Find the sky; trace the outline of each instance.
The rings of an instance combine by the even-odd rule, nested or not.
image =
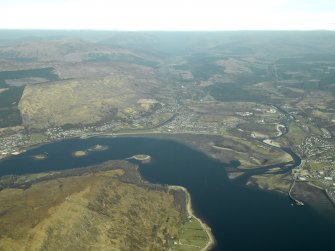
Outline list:
[[[68,30],[79,29],[110,30],[128,30],[132,31],[151,30],[167,30],[182,31],[187,30],[191,31],[198,30],[212,31],[221,30],[314,30],[318,29],[335,30],[335,0],[163,0],[53,0],[0,0],[0,29],[64,29]]]

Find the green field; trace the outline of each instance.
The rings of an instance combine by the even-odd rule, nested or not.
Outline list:
[[[204,247],[205,247],[208,242],[208,237],[206,232],[202,227],[198,220],[194,218],[191,218],[182,226],[180,238],[176,243],[178,243],[173,245],[172,250],[179,251],[191,251],[200,250]]]

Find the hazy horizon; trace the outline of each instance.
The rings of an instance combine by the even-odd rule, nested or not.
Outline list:
[[[237,0],[233,1],[221,0],[194,1],[189,0],[179,1],[175,0],[165,1],[157,1],[149,0],[137,1],[129,0],[119,1],[97,0],[93,2],[86,0],[61,0],[57,1],[49,0],[32,0],[28,2],[23,0],[4,0],[0,5],[0,29],[6,29],[61,30],[97,30],[120,31],[233,31],[256,30],[335,30],[335,2],[328,0],[313,1],[309,0],[261,0],[249,1]]]

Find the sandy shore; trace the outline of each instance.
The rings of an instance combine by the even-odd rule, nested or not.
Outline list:
[[[206,231],[208,237],[208,241],[205,247],[202,248],[201,251],[207,251],[211,249],[215,244],[215,239],[213,235],[209,226],[205,224],[202,220],[195,216],[192,208],[191,197],[189,193],[186,188],[179,186],[169,186],[169,189],[174,190],[181,190],[185,192],[187,200],[187,204],[186,205],[188,214],[197,220],[205,231]]]

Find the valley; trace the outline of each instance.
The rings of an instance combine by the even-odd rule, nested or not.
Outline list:
[[[100,135],[114,138],[135,137],[146,137],[177,141],[199,151],[214,160],[228,165],[225,169],[231,182],[241,182],[251,189],[257,188],[288,194],[292,182],[296,180],[296,187],[293,191],[295,197],[321,212],[316,199],[321,197],[326,209],[335,202],[335,101],[335,62],[334,33],[325,31],[301,32],[280,31],[272,32],[133,32],[82,32],[59,33],[39,32],[39,38],[18,38],[20,31],[15,36],[0,30],[9,42],[0,44],[0,159],[8,160],[42,145],[74,139],[90,139]],[[182,212],[175,206],[173,196],[166,191],[146,191],[119,180],[122,174],[115,170],[92,174],[64,178],[61,182],[68,186],[72,183],[78,184],[87,179],[87,186],[69,192],[75,196],[70,235],[88,236],[79,224],[92,224],[77,214],[91,214],[83,204],[93,203],[107,184],[113,191],[123,188],[122,192],[137,191],[153,203],[166,201],[147,225],[146,231],[162,216],[158,212],[168,207],[173,216],[171,225],[167,224],[165,233],[176,236],[181,227]],[[44,242],[58,239],[65,233],[61,231],[62,222],[48,236],[40,234],[47,229],[49,222],[59,222],[63,210],[72,210],[65,194],[56,187],[56,180],[36,184],[36,189],[49,189],[55,192],[62,202],[48,202],[50,207],[42,212],[43,218],[48,210],[56,212],[51,218],[43,220],[37,217],[35,223],[27,222],[25,226],[40,226],[40,230],[27,230],[25,238],[33,238],[40,241],[30,244],[40,248]],[[172,246],[160,227],[148,240],[141,237],[130,244],[137,250],[149,248],[160,250],[167,243]],[[35,192],[29,188],[25,193],[19,185],[15,188],[2,190],[4,203],[12,197],[21,202],[24,193],[35,199]],[[84,160],[100,150],[84,149],[74,149],[72,153],[78,160]],[[106,226],[100,216],[89,215],[100,226],[92,231],[98,235]],[[302,164],[290,170],[295,161],[285,149],[290,149],[302,160]],[[114,244],[129,250],[129,246],[123,247],[127,232],[122,236],[117,237]],[[13,214],[21,215],[24,205],[12,205]],[[14,238],[6,236],[4,244],[16,249]],[[44,153],[38,153],[34,156],[44,162],[49,157]],[[108,236],[102,236],[98,243],[105,246]],[[102,197],[112,199],[117,195],[106,193]],[[130,197],[126,207],[139,198]],[[135,156],[147,155],[139,151]],[[91,237],[83,245],[90,245]],[[13,232],[13,237],[22,234]],[[36,198],[37,203],[44,198]],[[90,186],[100,187],[92,190]]]

